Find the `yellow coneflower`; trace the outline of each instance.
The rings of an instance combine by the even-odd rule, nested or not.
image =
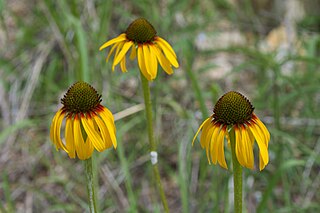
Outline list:
[[[50,139],[55,145],[57,150],[62,149],[67,152],[70,158],[74,158],[77,156],[79,159],[84,160],[90,158],[94,149],[100,152],[112,146],[116,148],[117,144],[116,137],[116,130],[112,113],[105,107],[101,105],[101,97],[92,86],[84,82],[77,82],[70,87],[67,92],[61,100],[63,106],[55,115],[52,122],[50,130]],[[65,137],[65,144],[61,139],[61,128],[64,118],[66,119],[65,124],[65,129],[64,133]]]
[[[150,81],[156,78],[158,66],[158,62],[167,74],[171,75],[173,73],[172,66],[178,68],[179,66],[176,55],[169,43],[157,35],[157,33],[153,26],[144,18],[139,18],[132,22],[124,33],[121,34],[117,37],[108,41],[101,46],[99,50],[106,48],[111,45],[113,45],[107,57],[106,61],[108,61],[112,53],[115,51],[115,54],[112,66],[112,71],[114,71],[115,66],[120,63],[120,65],[122,72],[126,72],[126,53],[131,49],[130,59],[134,59],[137,57],[140,70],[146,79]]]
[[[229,141],[229,130],[233,128],[235,132],[236,141],[235,142],[235,150],[237,159],[242,166],[252,169],[254,168],[254,156],[253,152],[254,140],[256,140],[260,152],[259,156],[260,166],[260,170],[264,169],[269,160],[268,151],[268,144],[270,139],[270,135],[266,127],[256,115],[254,112],[254,108],[248,99],[238,92],[231,91],[223,95],[216,104],[213,111],[213,115],[208,118],[202,123],[194,137],[192,145],[201,129],[202,129],[202,134],[200,140],[201,147],[206,149],[206,152],[209,163],[215,164],[218,162],[222,167],[227,169],[224,153],[224,140],[225,136]]]

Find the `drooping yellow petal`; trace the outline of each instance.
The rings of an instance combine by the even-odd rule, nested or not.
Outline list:
[[[83,126],[85,131],[87,134],[87,136],[93,144],[94,148],[98,151],[100,152],[104,150],[105,148],[105,144],[102,139],[98,132],[94,129],[94,125],[93,121],[91,117],[87,118],[83,116],[81,116],[81,122]]]
[[[114,120],[112,112],[106,107],[105,107],[101,105],[100,104],[99,112],[100,114],[100,112],[105,113],[106,117],[107,115],[108,120],[110,120],[110,122],[114,124]]]
[[[268,163],[267,161],[267,163],[263,162],[263,158],[260,152],[259,157],[259,168],[261,172],[264,168],[265,168]]]
[[[215,130],[218,129],[211,121],[211,120],[208,121],[208,125],[205,129],[204,127],[202,132],[201,139],[203,135],[204,136],[202,140],[204,141],[199,140],[203,143],[201,143],[201,147],[206,149],[206,154],[209,164],[211,164],[210,154],[212,154],[211,152],[212,142],[213,144],[212,137],[212,136]]]
[[[263,143],[265,144],[265,138],[262,131],[261,130],[257,125],[256,123],[252,122],[252,123],[248,125],[248,127],[256,140],[258,140]]]
[[[241,145],[242,140],[241,129],[240,131],[239,127],[234,127],[236,140],[235,148],[237,160],[239,161],[240,165],[245,166],[245,160],[242,153],[243,153],[242,147],[243,148]]]
[[[241,141],[242,151],[242,156],[243,156],[245,161],[245,165],[244,166],[248,168],[253,169],[254,167],[254,161],[253,148],[252,143],[248,134],[248,131],[244,125],[240,127],[242,129],[240,129],[242,137]]]
[[[127,72],[126,65],[126,57],[123,57],[123,58],[120,63],[120,65],[122,72]]]
[[[158,62],[156,54],[153,50],[154,49],[150,48],[151,46],[153,47],[154,45],[149,45],[149,48],[151,62],[153,69],[153,77],[156,78],[158,69]]]
[[[132,41],[128,41],[124,43],[123,47],[122,47],[120,52],[116,55],[115,56],[113,64],[113,66],[116,66],[125,56],[125,55],[130,48],[133,44],[133,42]]]
[[[249,127],[247,126],[246,125],[248,135],[251,143],[252,147],[254,146],[254,136],[251,131]]]
[[[210,120],[211,120],[211,117],[208,118],[201,124],[196,133],[192,141],[192,147],[194,144],[194,142],[197,137],[197,135],[198,135],[200,131],[206,123]]]
[[[87,159],[91,157],[93,152],[94,148],[93,144],[89,137],[88,136],[86,142],[81,145],[84,147],[85,155],[85,159]]]
[[[60,116],[63,111],[62,110],[61,108],[59,111],[58,109],[58,111],[53,118],[52,121],[50,128],[50,138],[52,142],[56,145],[56,149],[58,150],[56,143],[55,137],[56,133],[57,125],[56,127],[57,121],[57,120]]]
[[[136,45],[134,45],[136,44],[132,45],[131,54],[130,52],[130,57],[128,57],[132,60],[136,58],[136,54],[137,50],[136,49]]]
[[[268,151],[267,146],[265,141],[265,137],[263,137],[263,134],[260,128],[255,124],[251,124],[247,126],[249,127],[251,133],[252,133],[257,143],[259,148],[260,154],[264,163],[265,166],[269,161]]]
[[[202,148],[205,148],[210,150],[211,145],[212,141],[212,136],[215,130],[220,128],[218,127],[211,122],[211,119],[209,123],[208,121],[208,125],[205,129],[204,127],[202,133],[204,137],[203,138],[203,143],[201,145]],[[204,143],[206,144],[203,144]]]
[[[123,33],[121,34],[117,37],[110,40],[103,44],[99,49],[100,51],[105,48],[115,43],[116,43],[126,40],[126,35],[127,34]]]
[[[169,43],[165,40],[158,36],[154,39],[158,42],[159,42],[169,50],[175,58],[177,58],[176,54]]]
[[[121,42],[123,43],[119,43],[117,46],[116,51],[114,55],[114,58],[112,66],[112,71],[114,71],[116,64],[115,65],[115,60],[118,56],[120,52],[121,51],[123,46],[124,46],[125,42]]]
[[[103,121],[106,125],[109,134],[114,148],[116,149],[117,145],[116,134],[116,129],[113,121],[113,117],[111,112],[106,108],[104,107],[100,112],[99,110],[99,115],[100,115]]]
[[[139,45],[138,48],[138,63],[140,70],[146,79],[149,81],[151,80],[151,77],[147,70],[146,66],[143,52],[143,48],[142,45]]]
[[[270,134],[266,127],[256,115],[254,115],[254,120],[262,131],[263,134],[266,140],[266,142],[265,140],[267,146],[268,148],[268,144],[270,140]]]
[[[114,118],[112,112],[107,108],[102,106],[101,110],[103,111],[101,112],[105,114],[112,125],[114,130],[114,134],[116,131],[115,132],[116,128],[114,122]]]
[[[61,128],[62,122],[64,118],[65,114],[62,110],[57,111],[61,113],[57,114],[58,115],[55,119],[54,128],[53,127],[54,132],[53,139],[57,150],[61,148],[62,149],[68,153],[68,151],[63,143],[61,139]]]
[[[106,57],[106,62],[108,62],[110,57],[114,51],[118,46],[122,44],[123,46],[123,43],[119,42],[121,43],[118,43],[114,44],[108,54],[107,59]]]
[[[211,141],[207,140],[206,140],[208,133],[208,131],[210,128],[211,121],[209,119],[204,125],[202,131],[202,133],[200,139],[200,143],[202,148],[208,148],[209,146],[209,142]]]
[[[164,70],[166,73],[170,75],[173,74],[173,70],[171,66],[171,64],[165,57],[159,48],[154,45],[150,45],[150,51],[154,52],[158,61],[159,61],[160,65]]]
[[[75,144],[76,153],[79,159],[83,160],[87,159],[87,155],[85,149],[84,145],[83,147],[84,141],[80,125],[80,118],[79,120],[78,115],[75,115],[73,123],[74,136],[74,140]]]
[[[142,45],[143,52],[144,56],[144,60],[146,69],[151,78],[152,81],[154,78],[154,68],[152,64],[152,61],[148,45]]]
[[[226,168],[224,169],[228,169],[225,159],[224,148],[224,138],[226,134],[226,126],[222,127],[218,136],[217,141],[217,149],[218,157],[218,161],[221,167]]]
[[[110,135],[110,134],[106,125],[101,119],[100,117],[95,115],[96,116],[93,116],[94,119],[98,126],[101,133],[101,135],[105,144],[106,149],[107,148],[110,148],[112,145],[112,141]]]
[[[149,47],[144,49],[148,49],[147,50],[145,54],[148,54],[148,60],[146,60],[149,65],[148,65],[150,68],[149,72],[152,78],[152,79],[156,78],[158,69],[158,63],[157,59],[156,54],[152,48],[151,47],[155,45],[153,44],[149,45],[145,45],[145,46]]]
[[[69,152],[68,154],[70,158],[75,158],[75,150],[76,152],[74,138],[73,122],[72,117],[68,117],[66,120],[65,138],[66,142],[66,148],[67,148]]]
[[[159,39],[157,42],[158,46],[161,48],[164,53],[166,57],[174,67],[178,68],[179,66],[178,62],[176,58],[176,56],[173,50],[169,44],[169,48],[166,42],[162,39]]]
[[[218,141],[217,142],[217,137],[219,134],[220,130],[220,126],[214,125],[213,132],[210,139],[210,148],[211,160],[213,164],[216,164],[217,163],[218,155],[219,155],[217,147]],[[209,150],[209,147],[208,148]]]

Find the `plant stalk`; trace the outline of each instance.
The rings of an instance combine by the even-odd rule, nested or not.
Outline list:
[[[85,161],[85,168],[87,184],[87,190],[89,201],[89,203],[90,213],[96,213],[97,211],[96,203],[96,199],[93,176],[92,161],[92,157],[86,160]]]
[[[153,152],[157,152],[157,146],[155,142],[155,139],[153,129],[152,107],[152,104],[150,96],[150,89],[148,80],[144,77],[141,71],[140,70],[140,74],[142,83],[144,98],[146,114],[147,122],[148,135],[149,139],[150,152],[155,151]],[[157,163],[153,164],[152,164],[154,176],[156,181],[157,187],[165,212],[167,213],[170,211],[169,210],[166,197],[164,191],[161,181],[160,176],[158,165]]]
[[[235,132],[233,127],[230,132],[230,140],[232,155],[233,172],[234,188],[234,212],[237,213],[242,213],[242,167],[239,163],[236,156],[235,147],[236,143],[235,136]]]

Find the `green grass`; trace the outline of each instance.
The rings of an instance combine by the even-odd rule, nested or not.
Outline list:
[[[208,166],[205,154],[198,141],[191,147],[192,137],[202,121],[211,114],[214,104],[221,95],[230,90],[236,90],[246,94],[255,107],[255,112],[266,125],[272,135],[269,147],[270,163],[262,172],[244,169],[244,212],[319,212],[320,188],[319,157],[320,107],[320,35],[318,29],[311,26],[315,22],[301,22],[296,32],[297,40],[289,53],[280,58],[280,50],[262,51],[260,45],[267,36],[265,32],[276,26],[261,24],[270,22],[255,10],[250,1],[246,1],[244,11],[250,11],[245,17],[236,6],[223,1],[150,1],[75,1],[61,1],[37,0],[31,4],[20,2],[0,1],[0,42],[2,47],[0,53],[0,153],[0,212],[84,212],[88,212],[83,163],[69,158],[65,153],[56,151],[49,138],[49,129],[51,120],[58,109],[61,96],[72,83],[81,79],[93,85],[102,94],[103,104],[115,114],[143,102],[143,96],[136,62],[128,62],[128,73],[122,74],[119,67],[112,73],[110,63],[105,63],[106,51],[98,51],[100,45],[123,32],[131,21],[138,17],[144,17],[152,23],[160,36],[170,43],[177,54],[180,66],[171,77],[159,69],[158,78],[152,83],[151,91],[153,101],[155,134],[158,147],[160,173],[171,212],[230,212],[234,206],[229,199],[232,173],[217,166]],[[149,152],[145,112],[139,111],[116,121],[118,145],[118,150],[109,149],[102,153],[95,153],[100,212],[162,212],[160,198],[155,190],[149,158]],[[218,39],[220,33],[231,29],[239,31],[245,38],[245,44],[227,45],[202,49],[197,43],[200,34],[205,34],[211,43]],[[231,154],[226,145],[226,160],[230,169]],[[221,65],[217,59],[223,56],[226,61]],[[258,150],[255,146],[255,157]]]

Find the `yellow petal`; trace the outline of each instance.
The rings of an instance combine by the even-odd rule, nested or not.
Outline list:
[[[140,44],[138,47],[138,63],[140,70],[146,79],[149,81],[151,80],[151,77],[147,70],[144,57],[143,50],[142,46]]]
[[[159,43],[163,43],[161,44],[166,47],[172,54],[173,56],[174,54],[175,58],[177,57],[174,51],[169,43],[165,40],[158,36],[155,40],[161,42]]]
[[[126,65],[126,57],[123,57],[123,58],[120,63],[121,68],[122,72],[127,72]]]
[[[266,142],[265,140],[267,146],[268,148],[268,143],[270,140],[270,134],[266,127],[256,115],[254,120],[262,131],[263,134],[266,140]]]
[[[197,135],[198,135],[200,131],[207,122],[207,121],[211,120],[211,117],[208,118],[201,124],[196,133],[192,141],[192,147],[194,143],[194,142],[197,137]]]
[[[218,155],[218,161],[221,167],[226,168],[224,169],[228,169],[225,159],[224,148],[224,138],[226,134],[226,126],[224,126],[220,131],[220,132],[217,139],[217,148],[216,146]]]
[[[125,55],[130,48],[133,44],[133,42],[132,41],[128,41],[126,42],[125,42],[119,53],[120,54],[115,55],[115,60],[114,58],[113,66],[116,66],[125,56]]]
[[[66,148],[67,148],[69,152],[68,154],[70,158],[75,158],[75,146],[73,130],[73,121],[71,117],[68,117],[66,120],[65,138],[66,142]]]
[[[117,46],[116,51],[114,55],[114,58],[112,66],[112,71],[114,71],[115,65],[116,67],[115,60],[118,56],[119,52],[121,51],[123,46],[124,46],[125,42],[121,42],[123,43],[119,43]]]
[[[254,168],[254,159],[253,150],[252,141],[251,143],[250,138],[247,131],[249,130],[246,127],[242,126],[241,129],[242,136],[242,140],[241,145],[242,143],[242,148],[243,152],[242,153],[245,159],[246,167],[252,169]]]
[[[65,114],[62,110],[57,117],[56,116],[54,127],[54,142],[56,146],[57,151],[60,147],[61,148],[68,153],[68,151],[63,143],[61,139],[61,128],[62,122],[64,118]]]
[[[159,61],[160,65],[164,70],[167,74],[171,75],[173,72],[171,65],[171,64],[165,57],[159,48],[154,45],[150,45],[150,51],[151,51],[156,55],[156,59]]]
[[[88,137],[85,143],[82,144],[82,145],[84,148],[84,157],[85,159],[89,159],[92,155],[94,149],[93,144],[89,137]]]
[[[99,49],[100,51],[105,48],[115,43],[116,43],[126,40],[126,35],[127,34],[123,33],[121,34],[117,37],[110,40],[103,44]]]
[[[137,49],[136,51],[136,45],[134,44],[133,43],[131,51],[129,59],[130,58],[132,60],[136,58],[136,53]]]
[[[220,153],[218,153],[217,144],[218,144],[217,141],[218,138],[217,137],[219,134],[220,130],[220,126],[214,125],[215,127],[210,139],[210,151],[212,163],[215,164],[217,163],[218,154]],[[209,147],[208,148],[209,150]]]
[[[62,148],[63,142],[62,144],[61,137],[61,127],[64,116],[61,113],[58,118],[57,116],[57,118],[55,124],[54,135],[54,139],[57,149]]]
[[[61,109],[59,110],[58,111],[53,118],[52,121],[50,128],[50,138],[53,144],[54,143],[56,146],[56,142],[55,138],[57,126],[56,127],[57,120],[60,116],[63,111]],[[58,149],[57,146],[56,148]]]
[[[257,141],[259,140],[261,142],[265,144],[266,143],[265,140],[266,139],[263,134],[262,130],[258,127],[256,123],[252,123],[248,125],[249,128],[254,137]]]
[[[208,126],[205,128],[203,128],[202,135],[201,134],[202,141],[200,138],[201,146],[201,147],[206,149],[206,153],[209,164],[211,164],[211,161],[210,154],[212,154],[211,152],[212,142],[212,138],[213,132],[217,129],[218,129],[211,121],[210,119],[208,122]]]
[[[106,125],[107,128],[113,145],[116,150],[117,145],[116,134],[116,130],[115,125],[113,121],[114,120],[113,117],[112,113],[106,108],[104,106],[103,110],[100,111],[99,114],[101,117],[103,121]]]
[[[159,39],[158,41],[157,39],[157,43],[160,48],[161,48],[164,53],[166,57],[174,67],[178,68],[179,66],[178,62],[176,58],[176,56],[170,45],[166,45],[169,43],[166,43],[163,39]]]
[[[153,73],[153,68],[151,62],[151,58],[149,49],[148,45],[142,45],[143,54],[146,70],[151,77],[151,80],[153,80],[153,76],[152,71]]]
[[[206,140],[208,135],[208,131],[210,128],[211,121],[210,120],[206,120],[208,121],[204,124],[202,131],[202,133],[200,139],[200,143],[202,148],[208,148],[209,146],[209,142],[211,141],[207,140]]]
[[[122,43],[118,43],[114,45],[110,48],[112,49],[110,50],[106,59],[106,62],[108,62],[110,57],[114,51],[118,46],[122,44],[123,45]]]
[[[107,148],[110,148],[112,146],[112,142],[108,129],[106,125],[101,119],[101,118],[97,116],[93,116],[94,119],[98,126],[101,133],[101,135],[105,144],[106,149]]]
[[[113,125],[114,131],[115,132],[116,127],[115,127],[113,114],[112,113],[109,109],[103,106],[102,107],[101,109],[102,111],[107,117],[111,124]]]
[[[242,153],[243,153],[242,147],[243,148],[241,145],[242,141],[242,134],[241,136],[242,131],[237,127],[234,127],[236,140],[235,147],[236,155],[237,159],[240,164],[240,165],[245,166],[245,160]]]
[[[263,160],[261,155],[259,153],[259,170],[261,171],[265,168],[266,164],[264,164]]]
[[[151,50],[150,47],[154,45],[143,45],[144,58],[145,58],[147,70],[150,75],[152,80],[155,78],[156,78],[157,74],[158,65],[155,53],[152,48]]]
[[[205,142],[205,144],[201,144],[201,147],[204,148],[210,149],[212,141],[212,135],[213,135],[215,130],[220,128],[218,127],[212,123],[212,121],[210,121],[209,123],[208,121],[208,126],[205,131],[205,128],[203,128],[202,134],[205,136],[203,142]]]
[[[105,148],[105,144],[102,139],[98,132],[94,129],[94,124],[92,118],[87,118],[83,116],[81,116],[81,122],[84,128],[84,129],[87,134],[87,136],[93,144],[94,148],[98,151],[100,152],[104,150]]]
[[[266,146],[267,142],[265,141],[265,137],[263,137],[263,134],[258,126],[254,124],[250,124],[252,125],[248,125],[249,128],[254,137],[255,138],[259,148],[260,154],[264,163],[264,165],[268,164],[269,160],[267,145]]]
[[[85,157],[87,157],[85,149],[84,145],[83,147],[84,141],[80,125],[80,121],[78,117],[78,115],[76,115],[73,122],[74,138],[76,152],[79,159],[83,160],[88,159]]]

